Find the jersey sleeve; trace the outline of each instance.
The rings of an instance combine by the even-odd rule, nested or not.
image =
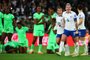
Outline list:
[[[14,19],[15,18],[13,14],[11,14],[11,18]]]
[[[48,28],[49,31],[51,27],[51,24]]]
[[[2,12],[1,14],[1,18],[3,18],[4,17]]]
[[[30,29],[28,27],[24,27],[24,30],[27,31]]]
[[[56,18],[57,14],[55,13],[50,17],[55,18]]]
[[[15,29],[17,33],[18,29],[18,28],[16,27]]]
[[[79,16],[79,19],[84,18],[84,17],[81,13]]]
[[[37,19],[36,14],[35,12],[33,15],[33,19]]]
[[[78,14],[74,13],[74,21],[77,21],[77,15]]]

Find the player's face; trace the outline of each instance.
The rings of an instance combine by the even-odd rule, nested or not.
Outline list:
[[[66,11],[69,12],[71,11],[71,6],[69,5],[66,6]]]
[[[10,12],[9,9],[5,9],[5,13],[9,13]]]
[[[19,24],[17,24],[17,25],[20,30],[22,26]]]
[[[52,15],[53,11],[53,10],[49,8],[48,10],[48,14],[51,15]]]
[[[57,9],[57,14],[61,15],[62,13],[62,9]]]
[[[40,12],[41,11],[41,7],[37,7],[37,12]]]

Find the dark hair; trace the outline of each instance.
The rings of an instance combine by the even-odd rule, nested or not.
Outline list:
[[[50,7],[47,9],[55,10],[54,7]]]
[[[77,9],[82,10],[83,10],[83,5],[81,4],[80,3],[77,7]]]
[[[37,9],[37,7],[43,8],[39,5],[37,5],[35,9]]]

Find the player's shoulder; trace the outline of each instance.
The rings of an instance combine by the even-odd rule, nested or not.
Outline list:
[[[4,14],[1,12],[0,10],[0,14]]]
[[[15,16],[11,13],[7,14],[13,16]]]
[[[79,15],[86,15],[82,12],[80,12]]]
[[[32,15],[37,15],[37,12],[36,12]]]
[[[39,13],[44,15],[44,13],[42,12]]]
[[[71,14],[77,15],[76,14],[74,11],[71,11]]]

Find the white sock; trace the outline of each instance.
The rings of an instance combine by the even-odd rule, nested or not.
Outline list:
[[[88,53],[88,47],[85,41],[82,41],[82,43],[84,46],[84,53]]]
[[[65,52],[66,54],[70,54],[69,47],[67,43],[65,46]]]
[[[84,42],[85,43],[84,46],[84,53],[88,53],[88,45]]]
[[[75,44],[75,48],[74,52],[77,53],[79,53],[79,43],[77,41]]]
[[[59,48],[59,52],[62,52],[64,47],[64,42],[62,41],[61,40]]]

